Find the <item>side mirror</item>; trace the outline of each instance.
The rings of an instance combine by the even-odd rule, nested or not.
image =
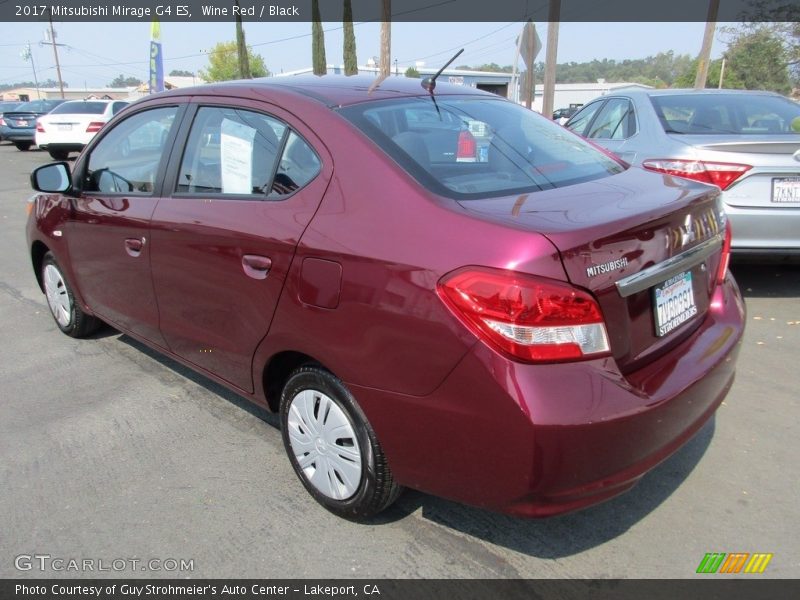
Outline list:
[[[57,162],[44,165],[37,168],[31,173],[31,185],[34,190],[53,193],[70,191],[72,184],[70,170],[68,164],[64,162]]]

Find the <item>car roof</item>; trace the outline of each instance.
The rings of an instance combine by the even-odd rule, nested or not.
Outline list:
[[[244,87],[260,95],[274,92],[311,98],[330,106],[342,106],[364,102],[391,98],[425,96],[430,95],[421,85],[421,79],[398,76],[390,76],[383,80],[374,90],[370,91],[370,87],[375,83],[376,77],[369,75],[357,75],[353,76],[333,75],[318,76],[310,75],[272,77],[207,84],[190,88],[182,88],[166,92],[165,95],[236,95]],[[466,95],[499,98],[497,95],[464,86],[449,84],[437,79],[434,96],[455,95]]]
[[[743,96],[752,96],[757,95],[766,96],[785,97],[777,93],[769,91],[757,90],[721,89],[708,88],[704,89],[678,88],[662,89],[646,89],[638,87],[624,87],[614,89],[607,93],[608,96],[620,95],[635,96],[647,96],[651,97],[656,96],[693,95],[720,95]]]

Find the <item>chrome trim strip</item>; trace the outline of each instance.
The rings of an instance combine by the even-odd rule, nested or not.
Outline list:
[[[712,255],[723,242],[724,234],[719,234],[684,252],[616,282],[617,289],[622,297],[627,297],[647,289],[658,283],[693,267]]]

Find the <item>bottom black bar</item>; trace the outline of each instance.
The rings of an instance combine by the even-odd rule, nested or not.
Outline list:
[[[364,600],[517,600],[746,600],[781,600],[800,597],[800,582],[796,580],[779,580],[728,578],[724,579],[709,575],[694,580],[399,580],[395,579],[321,580],[282,580],[272,579],[224,580],[220,579],[196,580],[97,579],[93,580],[63,579],[0,580],[0,597],[4,600],[85,600],[89,598],[105,600],[157,599],[162,600],[193,600],[210,598],[248,600],[316,600],[360,598]]]

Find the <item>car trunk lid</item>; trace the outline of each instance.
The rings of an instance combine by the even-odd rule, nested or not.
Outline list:
[[[612,353],[623,371],[636,368],[670,349],[698,326],[708,308],[715,286],[725,228],[725,217],[721,207],[717,188],[665,175],[650,174],[636,167],[622,173],[586,184],[511,197],[463,201],[459,203],[473,214],[546,235],[559,251],[567,277],[572,284],[590,290],[599,302],[607,325]]]

